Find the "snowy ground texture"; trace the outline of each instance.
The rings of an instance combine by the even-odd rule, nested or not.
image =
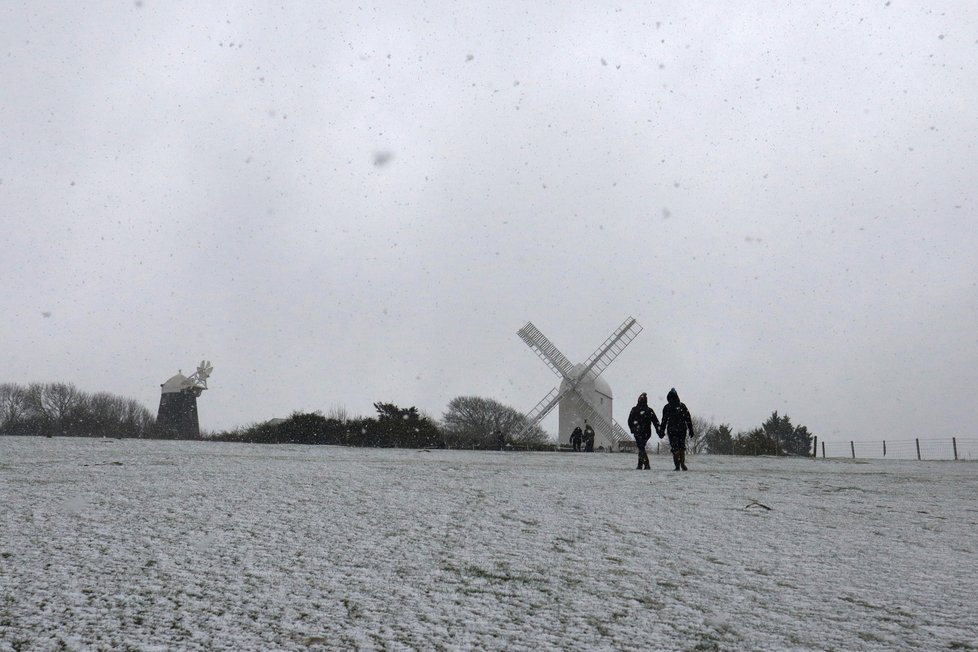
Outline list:
[[[653,456],[653,471],[638,472],[631,455],[387,450],[122,440],[17,438],[0,438],[0,650],[265,650],[328,649],[399,650],[978,650],[978,464],[968,462],[866,461],[709,457],[691,458],[689,473],[672,472],[670,460]]]

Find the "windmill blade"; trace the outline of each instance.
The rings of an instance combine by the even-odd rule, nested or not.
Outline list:
[[[518,336],[558,375],[573,382],[572,371],[574,366],[532,323],[529,322],[517,332]]]
[[[612,436],[616,443],[621,441],[626,440],[632,439],[632,435],[621,426],[616,420],[612,419]]]
[[[584,416],[588,421],[596,425],[601,432],[608,434],[609,438],[616,443],[630,438],[630,436],[613,418],[610,423],[598,412],[576,388],[569,391],[569,396],[577,408]]]
[[[529,430],[540,422],[559,402],[564,395],[555,387],[532,409],[525,416],[525,422],[516,434],[517,440]]]
[[[594,378],[600,375],[612,362],[643,329],[634,318],[630,317],[625,320],[587,360],[584,364],[584,372]]]

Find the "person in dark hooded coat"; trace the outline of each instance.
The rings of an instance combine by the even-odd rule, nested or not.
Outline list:
[[[570,439],[574,452],[580,452],[583,438],[583,433],[580,427],[576,426],[572,432]]]
[[[661,440],[664,435],[668,435],[670,447],[676,470],[688,471],[685,463],[686,441],[687,434],[691,437],[695,437],[691,416],[685,404],[680,401],[676,388],[671,388],[667,395],[667,402],[662,411],[663,416],[659,435]]]
[[[635,439],[638,450],[638,464],[637,469],[650,469],[649,459],[646,450],[647,443],[651,437],[653,424],[657,433],[661,427],[652,407],[648,406],[647,395],[644,391],[638,398],[637,404],[631,409],[628,420],[629,429]]]

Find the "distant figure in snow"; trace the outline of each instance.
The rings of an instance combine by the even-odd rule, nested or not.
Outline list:
[[[497,430],[495,434],[496,438],[497,449],[501,451],[504,450],[506,442],[503,434],[501,430]]]
[[[592,426],[585,419],[585,425],[583,437],[584,437],[584,452],[593,452],[594,448],[595,432]]]
[[[650,469],[650,464],[646,449],[647,443],[651,437],[653,424],[658,433],[660,425],[653,409],[648,404],[647,395],[644,391],[638,398],[637,404],[631,409],[628,420],[629,427],[638,448],[638,464],[637,469]]]
[[[671,388],[667,395],[667,403],[663,409],[663,416],[659,436],[661,440],[668,433],[670,448],[672,453],[676,471],[684,471],[688,470],[685,463],[686,441],[687,432],[690,437],[695,437],[691,416],[685,404],[680,401],[676,388]]]
[[[576,426],[571,435],[570,439],[574,452],[580,452],[583,437],[583,433],[580,427]]]

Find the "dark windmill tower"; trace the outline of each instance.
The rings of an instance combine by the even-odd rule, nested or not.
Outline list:
[[[213,369],[209,361],[204,360],[198,367],[196,372],[188,378],[180,372],[161,385],[161,398],[157,419],[157,425],[163,437],[184,438],[199,438],[200,434],[197,406],[197,398],[207,387],[207,380]]]

